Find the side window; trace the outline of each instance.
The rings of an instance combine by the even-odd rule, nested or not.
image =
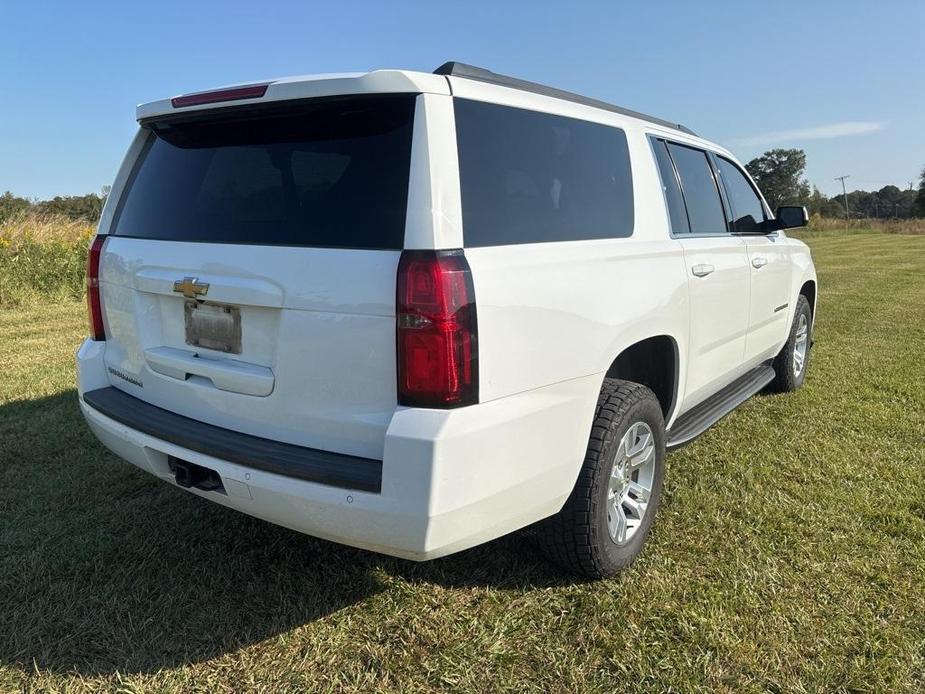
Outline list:
[[[465,245],[469,247],[627,237],[632,235],[634,222],[632,177],[626,135],[621,129],[595,123],[532,111],[456,98],[454,102]]]
[[[704,151],[673,143],[668,143],[668,149],[679,174],[692,234],[721,234],[727,232],[726,219],[720,196],[707,155]]]
[[[746,177],[734,163],[722,157],[716,157],[717,164],[732,210],[732,230],[741,233],[748,233],[761,232],[763,228],[762,224],[765,220],[764,207],[759,197]]]
[[[669,218],[672,234],[685,234],[690,232],[690,227],[684,202],[675,169],[668,152],[666,144],[663,140],[652,139],[651,143],[660,174],[661,183],[669,214]]]

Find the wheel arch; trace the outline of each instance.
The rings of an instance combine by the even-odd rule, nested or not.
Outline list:
[[[677,406],[680,377],[680,356],[678,344],[675,338],[666,334],[659,334],[641,339],[623,348],[613,360],[607,370],[605,377],[625,380],[643,384],[653,391],[661,406],[665,422],[668,423]]]
[[[815,279],[809,279],[804,281],[799,290],[798,295],[802,295],[805,296],[810,306],[811,318],[815,318],[817,294],[817,288]]]

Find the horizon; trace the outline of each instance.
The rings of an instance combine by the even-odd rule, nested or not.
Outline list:
[[[842,192],[836,176],[848,175],[848,191],[916,187],[925,161],[925,137],[919,128],[925,108],[918,51],[925,34],[925,3],[902,1],[875,7],[856,1],[807,7],[793,1],[762,8],[715,2],[695,6],[661,2],[660,9],[586,4],[579,12],[545,4],[468,8],[464,13],[449,5],[371,4],[316,8],[286,3],[264,9],[243,3],[160,4],[156,16],[138,8],[102,4],[5,7],[9,22],[19,30],[0,47],[0,70],[9,107],[0,111],[0,190],[33,200],[97,192],[110,185],[137,126],[133,111],[137,104],[177,94],[289,75],[396,68],[429,72],[447,60],[455,60],[600,99],[687,125],[704,137],[730,149],[744,163],[772,148],[803,148],[807,157],[806,180],[830,197]],[[792,34],[792,44],[776,37]]]

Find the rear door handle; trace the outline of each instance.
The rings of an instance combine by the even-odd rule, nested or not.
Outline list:
[[[700,277],[704,277],[714,272],[715,269],[713,265],[709,264],[698,264],[691,267],[694,276]]]
[[[767,264],[768,260],[764,257],[759,256],[752,259],[751,264],[755,269],[759,269],[763,267]]]

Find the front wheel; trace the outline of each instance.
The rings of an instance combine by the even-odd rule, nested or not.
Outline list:
[[[573,491],[560,512],[539,524],[537,538],[548,557],[570,570],[592,578],[609,577],[630,565],[640,553],[654,519],[660,498],[664,473],[665,445],[665,428],[660,404],[653,392],[643,385],[616,379],[605,379],[598,403],[584,462]]]
[[[800,295],[797,302],[794,318],[787,341],[773,362],[773,367],[775,371],[775,379],[769,384],[768,390],[775,392],[789,392],[798,389],[804,382],[809,360],[811,344],[812,317],[809,303],[805,296]]]

